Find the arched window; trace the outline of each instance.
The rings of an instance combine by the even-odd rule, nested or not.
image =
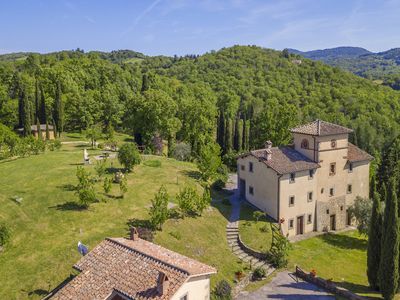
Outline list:
[[[301,148],[306,149],[310,148],[309,147],[309,144],[307,139],[303,139],[301,143]]]

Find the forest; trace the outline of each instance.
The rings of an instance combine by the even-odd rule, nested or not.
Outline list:
[[[176,56],[172,57],[160,56],[151,57],[132,51],[94,52],[86,53],[82,50],[65,51],[48,54],[29,54],[12,59],[0,60],[0,121],[4,126],[0,127],[0,142],[3,150],[16,128],[23,128],[27,136],[31,125],[40,123],[54,125],[57,132],[80,132],[99,128],[111,138],[114,130],[127,133],[133,136],[138,144],[154,152],[155,140],[166,140],[171,151],[180,141],[189,144],[194,158],[198,155],[204,145],[214,142],[219,144],[225,162],[231,165],[237,153],[261,147],[268,138],[275,146],[290,143],[289,128],[318,118],[355,129],[351,141],[376,157],[376,166],[380,163],[383,150],[389,148],[399,134],[400,126],[400,92],[319,62],[306,59],[299,60],[299,56],[285,51],[276,51],[253,46],[234,46],[200,55]]]

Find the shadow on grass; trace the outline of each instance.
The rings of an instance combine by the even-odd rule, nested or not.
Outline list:
[[[118,172],[126,173],[125,172],[125,168],[117,168],[112,166],[106,169],[106,173],[110,174],[114,174]]]
[[[88,208],[77,203],[72,201],[70,201],[64,203],[49,207],[49,208],[64,211],[80,211],[87,210]]]
[[[48,293],[49,295],[49,291],[42,289],[37,289],[32,291],[31,291],[27,294],[30,296],[35,296],[33,295],[44,297],[42,296],[46,296]]]
[[[229,200],[232,194],[231,192],[223,189],[221,190],[217,190],[213,188],[212,187],[210,192],[212,200],[210,205],[215,208],[224,216],[227,221],[229,221],[232,208],[231,204]]]
[[[199,171],[191,170],[184,170],[179,172],[182,173],[184,175],[194,179],[199,180],[201,179],[201,173]]]
[[[337,285],[347,289],[354,293],[359,294],[370,294],[374,295],[373,297],[369,296],[362,296],[366,299],[381,299],[381,295],[379,292],[371,290],[368,286],[344,281],[342,282],[333,282]]]
[[[344,249],[354,249],[366,251],[367,247],[367,240],[361,239],[346,235],[338,234],[327,233],[327,234],[322,235],[318,238],[322,239],[325,242],[333,246],[338,247]]]
[[[75,191],[76,189],[76,187],[74,185],[70,184],[64,184],[56,187],[64,191]]]
[[[145,240],[149,241],[153,241],[154,237],[154,231],[152,226],[149,220],[141,219],[129,219],[126,224],[127,224],[128,228],[127,232],[127,236],[130,237],[130,229],[131,227],[135,227],[139,233],[139,237]]]
[[[134,139],[130,137],[127,137],[122,140],[125,142],[134,142]]]
[[[116,196],[118,195],[114,195],[106,194],[104,195],[111,199],[122,199],[125,197],[121,195]]]
[[[73,166],[81,166],[85,164],[83,163],[71,163],[68,165]]]

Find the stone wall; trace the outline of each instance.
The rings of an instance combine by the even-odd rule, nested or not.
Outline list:
[[[340,196],[338,197],[334,197],[330,198],[327,202],[323,201],[317,201],[316,206],[316,231],[326,231],[331,230],[330,225],[330,219],[331,215],[336,215],[336,230],[343,230],[346,226],[346,205],[345,196]]]
[[[267,256],[265,253],[259,252],[249,247],[245,244],[243,242],[240,237],[240,235],[238,235],[238,243],[241,249],[246,253],[260,260],[266,260]]]
[[[312,275],[303,271],[303,270],[296,266],[296,268],[295,275],[306,281],[311,283],[331,293],[347,299],[354,300],[361,300],[365,299],[365,298],[356,294],[355,294],[348,290],[344,288],[336,286],[336,284],[329,280],[326,280],[322,278],[316,276],[312,276]]]

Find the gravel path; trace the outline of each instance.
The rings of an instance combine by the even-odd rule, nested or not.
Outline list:
[[[277,274],[272,281],[254,292],[241,292],[234,300],[252,300],[271,299],[294,300],[334,300],[335,297],[314,285],[299,279],[298,283],[295,277],[290,272],[284,271]]]

